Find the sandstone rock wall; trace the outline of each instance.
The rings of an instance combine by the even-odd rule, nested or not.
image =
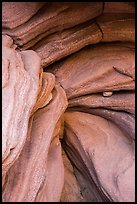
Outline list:
[[[2,191],[3,202],[128,202],[135,202],[135,197],[135,51],[135,6],[133,2],[12,2],[2,2],[2,9]]]

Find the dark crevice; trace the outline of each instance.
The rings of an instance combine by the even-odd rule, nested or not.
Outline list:
[[[95,22],[99,29],[101,33],[102,36],[102,40],[101,38],[100,42],[103,40],[103,35],[104,37],[103,31],[99,25],[96,19],[95,18]]]
[[[90,186],[92,190],[93,195],[95,196],[97,200],[100,199],[98,200],[102,199],[102,201],[112,201],[109,195],[106,196],[102,190],[99,186],[101,186],[101,184],[96,173],[95,167],[94,166],[92,160],[86,157],[84,151],[84,150],[81,145],[78,139],[77,140],[78,149],[79,147],[83,153],[82,155],[85,157],[84,162],[76,147],[72,145],[74,147],[72,148],[70,143],[69,145],[66,139],[67,139],[66,132],[64,132],[64,137],[62,141],[62,146],[67,155],[69,159],[72,164],[73,168],[75,167],[81,174],[84,178],[85,176],[85,180],[89,181]],[[71,128],[67,124],[63,125],[68,129],[73,132],[74,136],[73,137],[77,138],[75,134]],[[83,167],[81,170],[81,166],[78,165],[77,160],[78,160]],[[92,170],[90,171],[89,172],[89,167]],[[85,164],[85,160],[86,158],[86,162]],[[93,176],[94,178],[94,179],[92,178]],[[90,167],[87,166],[89,165]],[[93,175],[90,174],[92,173]]]
[[[113,69],[117,72],[121,74],[129,77],[133,79],[134,80],[132,76],[128,73],[124,72],[125,71],[119,70],[121,69],[113,66]]]

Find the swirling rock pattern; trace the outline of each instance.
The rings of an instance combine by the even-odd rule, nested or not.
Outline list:
[[[133,2],[41,2],[2,2],[2,9],[2,191],[3,202],[135,202],[135,197],[135,51],[135,7]]]
[[[28,127],[28,123],[30,115],[32,110],[35,105],[37,97],[39,90],[39,80],[40,82],[39,75],[41,70],[40,59],[34,51],[25,51],[18,53],[12,46],[12,40],[7,36],[3,36],[2,41],[3,41],[2,54],[2,121],[3,125],[2,126],[3,130],[2,139],[3,140],[2,147],[3,171],[4,173],[7,172],[10,167],[17,158],[25,142]],[[36,61],[32,63],[31,59]],[[31,58],[30,57],[31,54]]]

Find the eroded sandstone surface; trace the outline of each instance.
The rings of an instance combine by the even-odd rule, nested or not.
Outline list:
[[[135,202],[135,197],[135,9],[134,2],[10,2],[2,2],[2,9],[2,191],[3,202]]]

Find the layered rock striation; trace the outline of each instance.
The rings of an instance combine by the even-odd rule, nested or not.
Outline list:
[[[135,202],[135,197],[135,7],[133,2],[41,2],[2,2],[2,9],[2,191],[3,202]]]

